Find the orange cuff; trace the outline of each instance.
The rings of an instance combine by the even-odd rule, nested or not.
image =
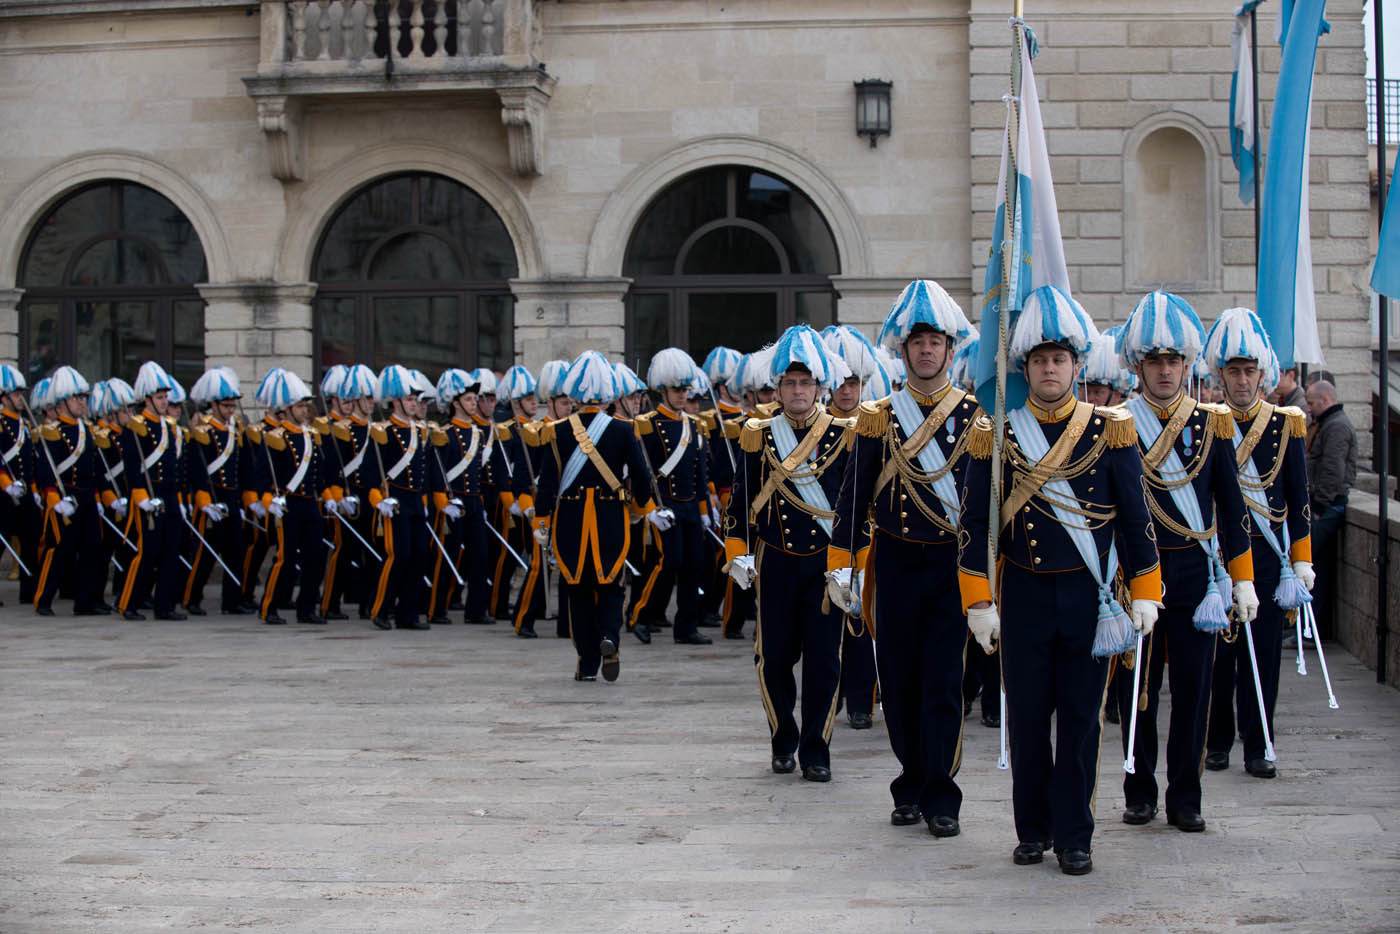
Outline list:
[[[1228,574],[1234,582],[1254,580],[1254,571],[1252,557],[1252,549],[1248,549],[1240,555],[1230,560],[1227,565]]]
[[[378,504],[384,499],[384,495],[381,489],[377,487],[373,487],[369,489],[368,494],[370,505],[377,508]]]
[[[118,499],[117,495],[114,491],[106,490],[101,493],[101,500],[103,504],[109,507]]]
[[[1135,600],[1146,600],[1161,603],[1164,597],[1160,564],[1143,574],[1133,578],[1129,585],[1130,597]]]
[[[212,503],[212,497],[208,492],[200,490],[195,492],[194,499],[195,508],[201,510]]]
[[[963,612],[965,613],[973,604],[993,601],[989,580],[986,576],[967,571],[959,567],[957,574]]]
[[[515,498],[513,494],[509,492],[501,492],[498,497],[500,502],[507,510],[515,503]]]
[[[534,499],[532,495],[528,493],[523,493],[517,498],[522,510],[523,511],[532,509],[534,505]]]
[[[130,507],[137,507],[142,502],[150,498],[149,494],[145,488],[137,487],[133,487],[130,492],[129,503]]]
[[[44,491],[44,498],[47,507],[51,507],[59,501],[61,497],[55,488],[50,487],[46,487]]]
[[[244,508],[246,508],[259,499],[256,493],[250,490],[245,490],[241,497]]]
[[[342,486],[338,485],[332,485],[327,487],[323,494],[323,498],[332,499],[338,501],[344,498],[344,490]]]
[[[1290,560],[1295,561],[1312,562],[1311,542],[1310,535],[1304,537],[1293,543],[1290,548]]]
[[[448,495],[444,492],[434,492],[432,495],[434,508],[439,511],[444,510],[448,504]]]
[[[742,540],[734,538],[727,538],[725,541],[725,557],[726,563],[731,562],[735,557],[749,553],[747,546]]]
[[[827,553],[827,572],[853,567],[864,570],[866,566],[870,548],[867,546],[858,550],[853,561],[850,550],[829,545]]]

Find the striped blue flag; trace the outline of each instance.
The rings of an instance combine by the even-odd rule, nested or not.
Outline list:
[[[1233,15],[1235,20],[1232,36],[1232,53],[1234,65],[1230,94],[1230,139],[1232,161],[1240,175],[1239,194],[1243,203],[1252,203],[1256,193],[1254,157],[1257,144],[1254,120],[1256,90],[1253,67],[1250,22],[1250,15],[1264,0],[1246,0]]]
[[[1400,298],[1400,216],[1400,202],[1393,195],[1395,189],[1393,185],[1388,191],[1385,210],[1380,233],[1378,251],[1370,282],[1374,291],[1391,298]]]

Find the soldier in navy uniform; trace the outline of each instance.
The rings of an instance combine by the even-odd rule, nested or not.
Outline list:
[[[1086,312],[1065,293],[1047,284],[1027,296],[1010,340],[1011,365],[1024,372],[1025,404],[1016,405],[1014,381],[1007,393],[1011,407],[999,466],[1004,497],[999,515],[997,605],[988,564],[989,512],[995,438],[991,421],[984,416],[974,428],[963,503],[958,578],[970,630],[987,651],[1000,647],[1007,699],[1014,821],[1019,840],[1012,857],[1017,866],[1041,863],[1045,849],[1055,848],[1062,873],[1078,876],[1092,871],[1093,800],[1097,780],[1103,711],[1110,658],[1134,646],[1135,632],[1150,633],[1160,607],[1162,580],[1150,519],[1142,492],[1142,470],[1132,416],[1120,408],[1095,408],[1074,398],[1075,372],[1096,331]]]
[[[58,417],[41,427],[39,443],[42,453],[36,456],[38,486],[44,500],[43,535],[46,543],[35,598],[36,611],[42,616],[54,616],[52,604],[64,575],[75,574],[76,588],[73,610],[75,616],[106,614],[102,595],[105,573],[93,573],[101,556],[100,509],[104,508],[103,497],[109,502],[115,498],[102,468],[93,432],[86,419],[88,383],[73,367],[61,366],[50,377],[51,395]]]
[[[285,415],[278,428],[263,433],[263,442],[272,458],[271,479],[264,493],[264,506],[274,522],[277,554],[265,584],[261,615],[265,623],[273,625],[286,623],[277,609],[294,604],[290,596],[296,585],[295,613],[298,623],[321,624],[327,622],[319,610],[326,551],[322,538],[325,515],[339,508],[333,492],[325,483],[325,460],[321,448],[323,438],[312,423],[312,391],[296,374],[282,369],[269,383],[268,396],[272,407]]]
[[[135,395],[145,403],[141,415],[131,421],[122,437],[123,455],[131,505],[125,532],[139,550],[130,560],[118,606],[126,620],[145,620],[139,609],[149,596],[156,619],[185,620],[188,616],[178,608],[187,572],[180,560],[185,527],[179,513],[181,492],[187,489],[182,431],[166,413],[169,394],[175,382],[160,365],[150,360],[141,367],[134,387]]]
[[[135,549],[121,537],[119,523],[125,523],[129,502],[122,450],[122,436],[133,417],[130,408],[136,399],[131,386],[118,377],[93,384],[88,406],[89,413],[94,417],[93,432],[105,481],[113,489],[114,497],[103,505],[112,515],[100,525],[101,545],[93,567],[100,568],[99,575],[105,578],[101,591],[105,592],[106,568],[113,567],[113,592],[118,595],[123,587],[127,563]],[[97,607],[110,613],[112,606],[104,600]],[[120,561],[113,559],[119,553]]]
[[[34,449],[28,428],[22,415],[26,382],[19,370],[11,364],[2,364],[0,368],[0,491],[7,495],[0,497],[0,533],[17,545],[20,557],[28,571],[20,570],[20,602],[32,605],[37,582],[40,512],[31,494],[35,478]]]
[[[959,835],[962,792],[955,779],[961,762],[963,715],[961,696],[967,624],[957,598],[955,574],[960,483],[966,467],[967,436],[977,413],[976,402],[948,381],[956,341],[968,337],[972,330],[962,310],[937,282],[916,279],[901,292],[881,328],[879,343],[908,360],[909,384],[901,393],[860,405],[853,454],[847,466],[828,557],[831,601],[866,624],[874,636],[883,709],[891,745],[902,771],[890,785],[894,806],[890,822],[899,827],[925,822],[931,835],[945,838]],[[869,520],[874,528],[869,545],[862,548],[860,535]]]
[[[769,419],[748,418],[739,440],[744,462],[738,471],[725,523],[728,574],[745,590],[756,584],[758,610],[754,649],[760,692],[770,728],[771,768],[778,774],[792,773],[800,763],[804,780],[827,783],[831,777],[829,744],[836,714],[840,681],[843,614],[826,599],[827,552],[855,419],[836,419],[817,403],[817,394],[832,383],[836,371],[819,334],[804,324],[788,329],[777,344],[771,365],[783,411]],[[793,716],[798,691],[793,668],[802,663],[801,724]]]
[[[370,505],[377,511],[384,557],[370,609],[373,624],[380,629],[428,630],[431,626],[421,618],[424,590],[421,577],[430,562],[426,499],[428,479],[428,428],[415,417],[417,388],[410,371],[397,364],[385,367],[378,377],[376,397],[389,408],[389,418],[370,427],[371,450],[364,467]]]
[[[337,505],[324,521],[324,535],[330,543],[321,590],[320,615],[328,621],[349,619],[342,609],[344,587],[337,588],[337,578],[344,579],[342,568],[353,573],[360,561],[358,542],[339,520],[338,513],[345,502],[346,492],[344,487],[342,437],[345,432],[345,401],[340,397],[348,367],[343,364],[334,364],[323,373],[320,385],[320,395],[324,408],[324,415],[314,419],[313,423],[321,437],[325,488]]]
[[[342,618],[338,612],[346,600],[355,602],[360,619],[369,618],[369,604],[381,564],[363,547],[373,536],[373,511],[367,506],[366,460],[373,456],[367,442],[377,380],[373,371],[363,364],[351,364],[345,368],[336,392],[340,405],[341,419],[331,421],[329,442],[335,445],[338,453],[328,457],[329,468],[340,491],[336,523],[342,531],[334,557],[334,572],[327,575],[328,587],[323,595],[322,615],[329,619]]]
[[[437,447],[429,468],[434,507],[445,548],[467,583],[463,597],[464,623],[477,625],[487,623],[487,603],[488,535],[481,483],[481,452],[487,434],[473,423],[472,414],[476,411],[478,382],[468,371],[450,368],[441,374],[436,387],[438,403],[450,413],[449,421],[439,428],[446,441]],[[431,624],[449,623],[448,609],[453,594],[460,589],[440,552],[434,558],[429,614]]]
[[[675,590],[677,607],[673,633],[675,643],[705,645],[713,641],[698,631],[700,620],[700,591],[709,550],[705,546],[704,516],[708,514],[708,468],[700,437],[699,419],[685,411],[686,399],[697,369],[689,355],[677,348],[665,348],[653,358],[647,374],[647,385],[662,394],[662,403],[654,410],[636,417],[634,424],[651,468],[651,479],[643,477],[660,495],[659,510],[674,516],[674,522],[655,523],[657,548],[632,615],[636,627],[664,618],[673,586]]]
[[[565,390],[580,408],[567,418],[549,423],[541,434],[550,454],[542,459],[533,522],[535,540],[550,548],[556,559],[570,606],[571,633],[578,657],[574,680],[584,682],[595,681],[600,670],[605,680],[616,681],[620,670],[619,642],[623,620],[623,578],[631,530],[629,503],[639,503],[651,497],[642,450],[629,422],[609,416],[604,408],[619,395],[619,384],[610,363],[596,351],[584,351],[565,374]],[[652,501],[649,521],[666,525],[672,517]]]
[[[193,421],[187,452],[187,469],[194,491],[194,525],[228,568],[238,568],[245,551],[241,516],[245,493],[251,492],[251,471],[244,453],[243,433],[236,416],[241,389],[237,375],[225,367],[206,371],[189,391],[193,403],[209,407],[203,415]],[[189,615],[205,615],[202,597],[216,562],[202,543],[198,543],[186,582],[183,601]],[[220,612],[226,615],[243,615],[250,611],[243,603],[241,585],[225,572],[221,581]]]
[[[536,379],[524,365],[515,365],[508,369],[498,383],[498,395],[509,402],[512,416],[506,426],[510,435],[501,445],[502,453],[517,459],[514,470],[518,484],[514,502],[510,508],[510,540],[517,553],[528,560],[529,564],[511,616],[517,636],[528,639],[536,638],[535,621],[546,614],[545,585],[546,556],[530,533],[530,520],[533,516],[535,489],[544,451],[539,435],[541,423],[535,419],[538,403],[535,397]],[[506,571],[512,579],[517,563],[512,558],[506,564]]]
[[[241,576],[243,601],[247,604],[259,608],[262,602],[255,599],[257,586],[263,565],[276,540],[275,520],[267,513],[264,492],[271,487],[271,456],[262,441],[266,432],[279,428],[282,413],[273,407],[269,393],[273,377],[281,368],[272,368],[264,376],[254,393],[255,400],[264,407],[263,416],[256,425],[251,424],[244,426],[245,456],[248,462],[248,488],[251,495],[245,496],[245,508],[251,516],[249,530],[245,535],[246,542]]]
[[[1251,547],[1257,589],[1262,596],[1256,619],[1242,623],[1234,641],[1222,644],[1216,656],[1205,767],[1214,771],[1228,768],[1230,750],[1235,740],[1236,714],[1247,774],[1267,780],[1277,775],[1267,739],[1274,737],[1273,718],[1277,698],[1283,628],[1291,625],[1302,604],[1310,601],[1315,575],[1312,565],[1309,498],[1306,474],[1306,419],[1301,409],[1273,405],[1263,399],[1278,383],[1278,362],[1259,317],[1249,309],[1237,308],[1224,311],[1208,333],[1205,354],[1208,364],[1220,377],[1233,424],[1231,439],[1239,483],[1251,516]],[[1252,646],[1264,699],[1265,720],[1261,721],[1250,650]]]
[[[1258,610],[1246,512],[1234,468],[1232,443],[1233,423],[1226,409],[1198,402],[1186,392],[1187,379],[1203,344],[1204,330],[1193,308],[1180,296],[1156,290],[1143,297],[1125,323],[1121,345],[1122,365],[1137,371],[1142,391],[1124,406],[1134,419],[1165,586],[1164,607],[1146,650],[1140,690],[1148,700],[1136,723],[1135,771],[1124,776],[1125,824],[1147,825],[1157,812],[1157,711],[1166,663],[1170,658],[1171,713],[1167,744],[1167,822],[1185,832],[1202,832],[1201,774],[1217,636],[1229,628],[1227,609],[1233,602],[1237,618],[1250,621]],[[1139,703],[1131,677],[1116,677],[1125,755],[1133,706]]]
[[[718,345],[709,352],[701,367],[713,390],[713,396],[706,401],[712,406],[700,413],[705,423],[711,454],[709,468],[712,491],[721,516],[727,512],[741,455],[737,441],[748,415],[741,401],[733,392],[742,355],[734,349]],[[728,559],[721,554],[720,566],[706,584],[707,608],[717,607],[722,634],[726,639],[739,640],[746,638],[743,629],[745,621],[755,615],[754,592],[740,589],[722,567]]]

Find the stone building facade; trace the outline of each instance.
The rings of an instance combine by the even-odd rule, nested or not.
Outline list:
[[[875,325],[911,276],[939,279],[975,318],[990,232],[1009,60],[1006,4],[989,0],[761,0],[721,5],[699,0],[307,0],[0,0],[0,357],[25,359],[34,373],[60,357],[77,359],[100,377],[149,352],[186,371],[226,363],[247,379],[277,363],[309,376],[334,359],[398,351],[424,366],[538,363],[588,347],[637,358],[659,342],[740,344],[795,320]],[[1122,320],[1140,291],[1163,284],[1188,295],[1208,320],[1226,306],[1253,303],[1253,212],[1239,202],[1227,138],[1231,19],[1215,0],[1130,5],[1105,0],[1050,0],[1026,4],[1043,49],[1036,64],[1075,294],[1103,324]],[[1320,54],[1313,112],[1312,231],[1323,347],[1357,427],[1369,429],[1368,206],[1362,0],[1334,0]],[[892,131],[875,146],[855,133],[855,81],[892,81]],[[1279,53],[1263,42],[1265,120]],[[193,240],[203,252],[197,280],[180,269]],[[1274,34],[1270,10],[1259,34]]]

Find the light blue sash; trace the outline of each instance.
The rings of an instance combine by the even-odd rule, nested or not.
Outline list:
[[[1274,596],[1276,602],[1281,609],[1292,610],[1312,601],[1312,596],[1297,578],[1288,556],[1290,544],[1287,522],[1282,523],[1279,535],[1275,535],[1268,517],[1270,511],[1266,491],[1260,488],[1261,479],[1251,453],[1239,470],[1241,477],[1250,484],[1241,483],[1242,494],[1259,508],[1252,513],[1251,520],[1280,562],[1280,580]],[[1237,451],[1244,439],[1239,421],[1235,420],[1234,446]]]
[[[923,412],[905,387],[890,396],[892,409],[906,438],[912,437],[925,420]],[[941,504],[944,513],[955,530],[959,525],[961,504],[952,470],[948,471],[933,482],[933,489]],[[932,436],[916,457],[923,472],[933,474],[943,470],[946,464],[946,459],[936,439]]]
[[[561,478],[559,490],[560,494],[564,493],[577,478],[584,465],[589,458],[581,446],[576,446],[565,465]],[[587,429],[587,435],[595,446],[613,419],[605,413],[599,410],[594,416]]]
[[[810,475],[789,477],[802,499],[814,509],[828,512],[832,511],[827,496],[817,477]],[[798,441],[792,428],[786,417],[780,414],[772,418],[769,423],[777,451],[780,460],[785,460],[797,446]],[[816,522],[830,538],[834,520],[818,516],[813,516]]]

